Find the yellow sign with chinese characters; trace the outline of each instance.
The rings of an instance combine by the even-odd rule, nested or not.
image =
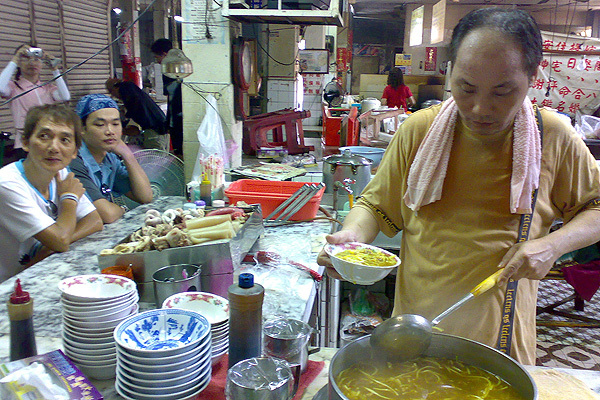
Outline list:
[[[395,66],[411,66],[412,64],[412,58],[411,54],[404,54],[400,53],[395,55]]]

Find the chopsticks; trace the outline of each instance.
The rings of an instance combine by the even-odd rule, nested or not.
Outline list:
[[[265,219],[266,222],[281,223],[285,223],[305,205],[306,205],[319,190],[325,186],[322,182],[316,185],[312,184],[305,184],[287,199],[270,214]],[[282,212],[275,220],[271,220],[272,217],[279,212]]]
[[[309,184],[305,184],[302,186],[287,199],[283,202],[272,212],[266,217],[263,219],[268,220],[269,220],[275,215],[282,210],[292,202],[300,195],[305,193],[309,188]]]

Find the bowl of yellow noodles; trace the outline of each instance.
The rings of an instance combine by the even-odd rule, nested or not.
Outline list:
[[[371,285],[384,278],[395,268],[400,264],[400,260],[396,255],[378,247],[367,244],[355,242],[349,242],[340,244],[327,244],[324,249],[329,256],[335,269],[340,275],[344,279],[355,284],[367,285]]]

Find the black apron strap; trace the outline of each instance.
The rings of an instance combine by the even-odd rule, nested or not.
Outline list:
[[[517,294],[518,281],[510,279],[507,285],[502,311],[502,316],[496,348],[505,354],[510,355],[512,340],[513,325]],[[520,221],[517,243],[525,242],[528,238],[537,197],[538,189],[536,189],[532,192],[531,207],[532,213],[522,215]],[[541,142],[543,139],[543,127],[541,115],[537,106],[534,106]]]

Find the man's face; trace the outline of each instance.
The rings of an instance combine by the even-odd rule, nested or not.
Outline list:
[[[166,57],[167,53],[165,52],[161,53],[153,53],[154,57],[156,62],[160,64],[165,57]]]
[[[28,152],[27,159],[33,163],[38,168],[47,170],[55,174],[59,171],[68,166],[73,159],[77,156],[77,151],[74,128],[64,123],[58,123],[47,117],[43,117],[39,121],[29,139],[23,141],[23,149]]]
[[[455,64],[450,77],[451,91],[464,124],[478,134],[488,135],[503,131],[513,123],[516,114],[522,105],[530,84],[535,77],[529,75],[524,67],[524,57],[518,44],[510,37],[496,31],[482,28],[469,33],[463,40],[458,50]]]
[[[104,151],[109,152],[114,150],[122,136],[122,128],[119,110],[112,108],[104,108],[91,113],[87,118],[84,128],[83,138],[87,146],[92,152],[99,151]]]

